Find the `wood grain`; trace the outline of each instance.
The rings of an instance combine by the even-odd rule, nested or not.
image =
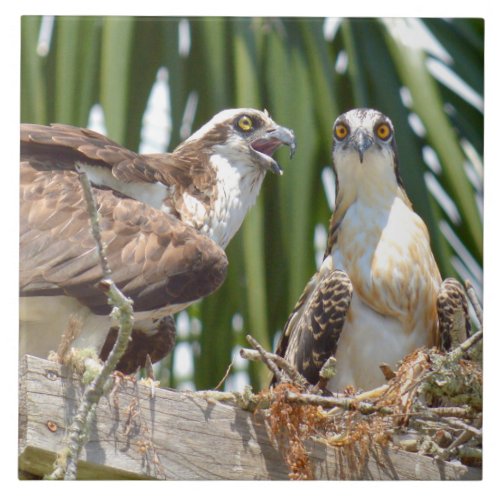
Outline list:
[[[78,473],[78,479],[152,479],[197,480],[217,479],[232,480],[288,480],[288,470],[279,449],[270,439],[261,412],[252,413],[218,401],[207,400],[192,392],[180,392],[168,389],[156,389],[154,398],[150,398],[150,388],[125,380],[117,390],[102,398],[98,406],[96,419],[89,440],[82,453]],[[77,376],[55,363],[29,356],[22,358],[20,373],[19,444],[19,463],[20,477],[42,476],[51,471],[57,453],[65,449],[64,437],[82,393],[82,387]],[[310,442],[309,447],[316,479],[418,479],[422,480],[457,479],[481,479],[481,471],[460,465],[437,461],[420,455],[374,446],[365,457],[353,455],[318,442]]]

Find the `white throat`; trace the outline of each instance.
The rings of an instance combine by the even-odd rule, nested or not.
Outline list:
[[[342,193],[347,200],[355,200],[372,208],[385,206],[388,209],[398,190],[398,186],[392,160],[386,152],[376,151],[368,151],[365,155],[364,162],[360,163],[357,153],[351,152],[343,155],[336,161],[339,184]]]
[[[248,211],[255,203],[265,176],[265,171],[254,166],[243,160],[231,160],[220,154],[213,154],[210,160],[212,165],[216,170],[217,196],[208,216],[207,222],[201,230],[224,248],[225,248],[240,227]]]

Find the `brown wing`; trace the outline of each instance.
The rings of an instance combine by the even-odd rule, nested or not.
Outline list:
[[[173,217],[136,200],[119,196],[111,190],[93,189],[100,216],[100,224],[113,279],[126,295],[133,299],[135,311],[149,311],[170,305],[194,301],[216,290],[226,277],[227,259],[223,250],[211,240]],[[75,297],[97,314],[106,314],[110,311],[106,298],[96,287],[101,278],[101,270],[96,254],[85,202],[77,174],[70,171],[39,171],[26,164],[21,165],[20,276],[20,295],[67,295]]]
[[[441,346],[443,350],[448,350],[455,347],[469,337],[471,332],[471,325],[466,294],[462,285],[455,278],[447,278],[442,283],[438,294],[437,303],[437,307],[439,327],[439,334]]]
[[[328,358],[335,355],[339,338],[342,330],[349,307],[352,295],[352,286],[347,274],[339,270],[319,271],[308,284],[286,324],[276,352],[287,360],[312,384],[316,384],[319,379],[319,372]]]
[[[68,125],[56,124],[49,126],[33,124],[21,124],[21,161],[29,162],[32,167],[38,170],[75,170],[75,164],[79,162],[109,168],[116,179],[126,183],[133,182],[161,182],[167,185],[175,185],[188,186],[192,183],[194,173],[199,166],[197,162],[192,162],[193,158],[185,159],[181,156],[168,153],[162,154],[141,155],[123,147],[99,133],[83,128]]]

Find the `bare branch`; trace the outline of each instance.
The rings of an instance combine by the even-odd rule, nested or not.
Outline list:
[[[82,449],[87,441],[95,414],[96,407],[105,390],[106,383],[121,357],[125,353],[133,327],[133,312],[132,301],[123,294],[111,279],[111,273],[105,253],[105,249],[101,236],[99,225],[99,217],[89,180],[85,172],[79,170],[79,178],[81,183],[88,209],[92,233],[96,243],[96,249],[99,257],[104,278],[100,283],[100,287],[107,296],[113,308],[111,315],[118,321],[119,329],[116,341],[109,355],[100,372],[86,388],[75,416],[68,430],[68,446],[64,454],[66,459],[60,462],[49,478],[56,479],[75,480],[77,475],[77,462]]]
[[[473,346],[483,338],[483,332],[484,331],[480,330],[467,339],[461,344],[454,349],[454,350],[447,353],[445,357],[450,361],[453,362],[457,361],[463,357]]]
[[[470,408],[454,407],[434,407],[427,410],[438,416],[443,417],[471,418],[477,416],[477,412],[472,411]]]
[[[457,438],[446,448],[439,454],[442,460],[447,460],[450,456],[459,446],[464,444],[470,440],[474,435],[471,431],[467,430],[463,430]]]
[[[111,279],[111,271],[105,253],[105,246],[102,240],[99,223],[99,216],[92,190],[90,182],[86,173],[77,166],[76,166],[87,207],[91,224],[91,232],[96,243],[96,247],[100,261],[104,279]]]
[[[246,339],[252,347],[258,351],[260,356],[262,360],[274,375],[279,384],[282,380],[282,374],[276,364],[267,351],[265,351],[261,345],[251,336],[247,334]]]
[[[355,398],[345,397],[340,398],[316,395],[312,394],[298,394],[288,391],[286,395],[287,400],[301,404],[306,404],[319,405],[326,408],[331,408],[336,407],[352,411],[359,411],[363,414],[378,413],[389,415],[394,412],[388,407],[379,407],[373,404],[367,402],[356,400]]]
[[[307,386],[307,382],[305,378],[297,371],[295,367],[290,364],[287,360],[278,355],[273,353],[267,352],[266,354],[269,359],[273,360],[275,364],[289,376],[292,382],[298,385],[303,386]],[[240,351],[240,356],[245,359],[253,361],[261,361],[262,359],[260,352],[258,350],[243,348]]]

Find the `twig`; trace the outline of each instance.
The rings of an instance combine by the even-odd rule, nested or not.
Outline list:
[[[258,342],[250,335],[246,335],[246,339],[252,347],[258,351],[260,356],[262,360],[273,374],[276,378],[277,382],[280,383],[283,377],[281,372],[274,361]]]
[[[290,364],[287,360],[278,355],[273,353],[267,352],[268,358],[274,361],[276,365],[288,375],[292,381],[294,383],[301,386],[306,386],[307,382],[305,378],[297,371],[295,367]],[[245,359],[253,361],[261,361],[262,359],[260,352],[256,349],[252,349],[242,348],[240,351],[240,356]]]
[[[83,191],[91,224],[91,231],[96,244],[96,248],[100,261],[104,279],[111,279],[111,271],[105,253],[105,246],[102,239],[99,223],[99,215],[97,209],[90,182],[86,173],[77,166],[76,167],[76,171],[78,172],[79,178]]]
[[[472,411],[470,408],[454,407],[431,407],[426,410],[437,416],[442,417],[472,418],[477,417],[477,412]]]
[[[238,398],[234,392],[224,392],[216,390],[203,390],[199,391],[190,391],[186,392],[194,397],[199,397],[206,400],[211,400],[215,401],[233,403],[237,403]]]
[[[358,401],[362,401],[368,399],[373,399],[381,397],[384,393],[388,390],[389,386],[388,384],[384,384],[382,385],[377,387],[373,389],[366,391],[363,392],[354,396],[353,397],[354,400]]]
[[[96,242],[96,247],[99,257],[104,278],[100,283],[100,287],[107,296],[113,308],[111,315],[119,322],[119,329],[116,341],[109,355],[100,372],[85,390],[75,416],[68,430],[68,446],[65,451],[66,461],[62,465],[58,465],[49,478],[56,479],[75,480],[77,473],[77,464],[80,453],[88,438],[98,402],[105,391],[105,385],[120,359],[126,350],[133,327],[133,312],[132,301],[123,294],[111,279],[111,272],[106,257],[99,226],[99,218],[96,205],[87,176],[84,172],[79,171],[79,176],[87,205],[91,224],[92,233]]]
[[[301,404],[306,404],[319,405],[326,408],[331,408],[336,407],[352,411],[357,410],[364,414],[379,413],[387,415],[391,415],[393,413],[392,409],[385,407],[379,407],[367,402],[357,400],[354,398],[343,398],[329,397],[310,394],[299,394],[288,391],[286,394],[287,401],[294,402]]]
[[[233,366],[233,362],[231,362],[228,367],[223,377],[213,390],[217,392],[220,388],[222,386],[229,375],[230,372]]]
[[[473,433],[467,430],[463,430],[460,434],[452,443],[439,454],[439,458],[443,460],[447,460],[456,448],[457,449],[461,445],[467,442],[473,437]]]
[[[452,351],[446,354],[445,357],[451,362],[455,362],[462,358],[473,346],[483,338],[483,332],[484,331],[480,330],[467,339],[461,344]]]
[[[450,417],[446,417],[441,420],[446,422],[449,426],[458,428],[466,431],[478,438],[482,438],[482,430],[467,424],[459,419]]]
[[[237,406],[242,409],[252,411],[259,406],[261,408],[269,405],[273,397],[272,392],[268,392],[264,394],[254,394],[249,386],[246,386],[243,392],[223,392],[214,390],[210,390],[190,392],[189,394],[193,396],[202,398],[209,402],[212,401],[216,401],[224,403],[229,403]]]
[[[482,329],[483,327],[483,311],[478,299],[476,292],[472,284],[469,280],[465,280],[465,286],[467,294],[475,312],[477,318]]]
[[[458,447],[458,456],[461,458],[471,459],[482,460],[482,449],[470,447],[465,445],[463,445]]]

